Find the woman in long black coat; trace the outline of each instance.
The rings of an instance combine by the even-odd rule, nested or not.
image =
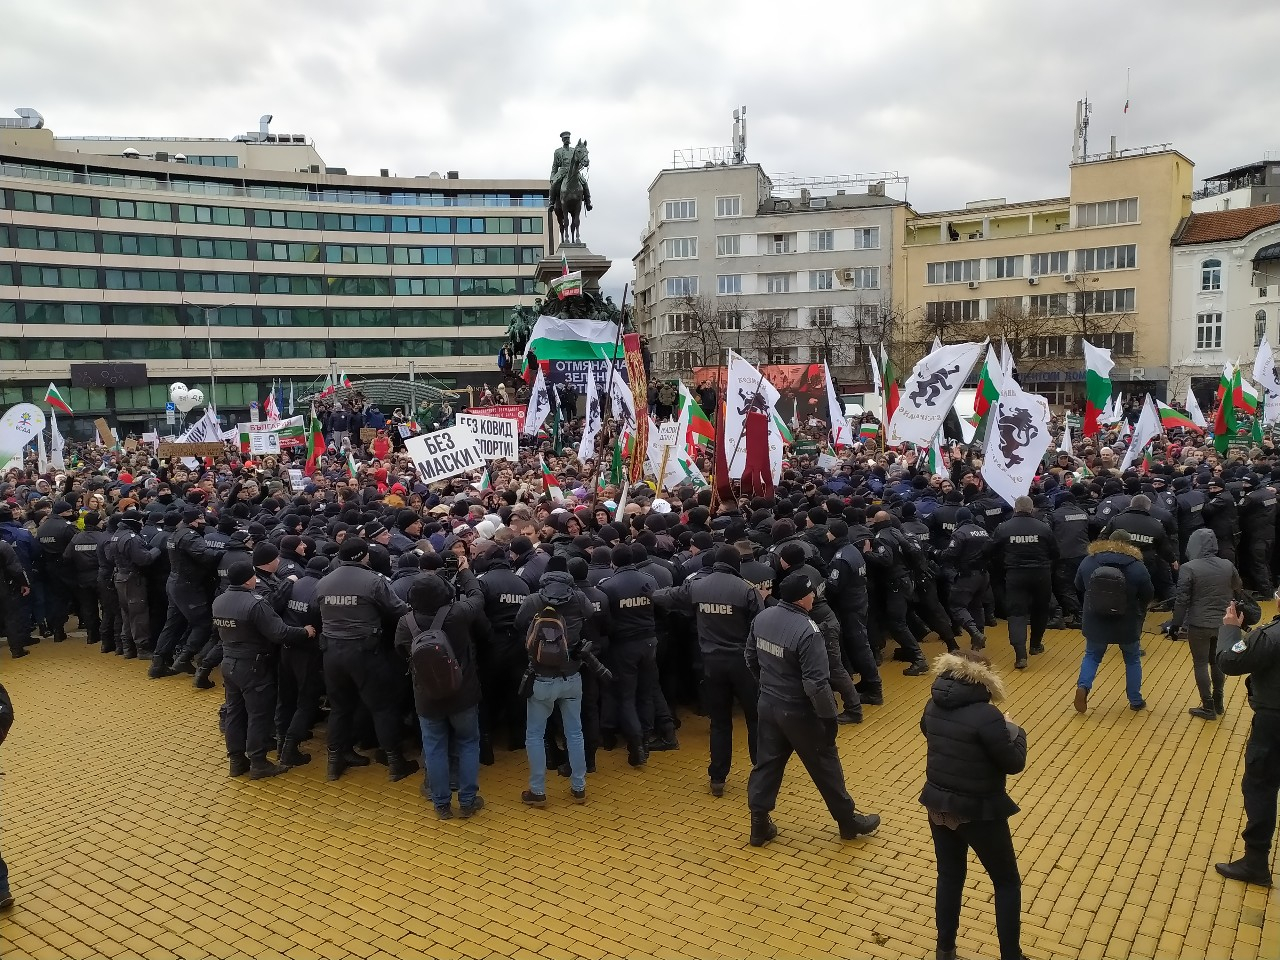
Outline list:
[[[968,850],[972,848],[993,881],[1001,960],[1021,960],[1020,935],[1021,883],[1008,820],[1019,809],[1006,792],[1006,776],[1020,772],[1025,766],[1027,746],[1026,734],[992,703],[1004,698],[1004,685],[985,656],[972,650],[957,650],[934,659],[932,695],[921,720],[921,729],[927,739],[927,780],[919,799],[928,811],[938,869],[935,904],[938,960],[954,960]]]

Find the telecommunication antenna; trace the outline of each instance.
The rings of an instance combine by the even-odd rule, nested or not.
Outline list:
[[[1092,107],[1086,96],[1077,102],[1073,147],[1073,162],[1077,163],[1085,161],[1087,154],[1089,118],[1092,111]]]
[[[746,121],[747,107],[743,105],[733,110],[733,128],[732,151],[733,163],[738,164],[744,163],[746,158]]]

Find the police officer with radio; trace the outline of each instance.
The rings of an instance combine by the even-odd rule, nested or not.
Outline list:
[[[1217,645],[1218,665],[1225,675],[1247,675],[1246,688],[1254,716],[1244,756],[1244,771],[1241,786],[1247,823],[1241,834],[1245,847],[1245,856],[1233,862],[1215,864],[1216,871],[1226,878],[1268,887],[1273,883],[1269,863],[1277,819],[1277,798],[1280,793],[1280,617],[1244,636],[1242,630],[1244,615],[1233,602],[1225,613]]]
[[[1035,656],[1044,652],[1043,639],[1049,617],[1052,594],[1051,569],[1058,556],[1057,542],[1049,525],[1035,516],[1035,508],[1030,496],[1016,498],[1013,517],[999,525],[994,536],[996,550],[1002,555],[1005,576],[1009,639],[1015,653],[1015,668],[1026,669],[1028,652]],[[1030,636],[1030,647],[1028,651],[1028,629]]]
[[[278,702],[275,663],[278,645],[285,643],[300,643],[316,635],[315,627],[309,624],[304,627],[287,625],[266,600],[254,591],[257,581],[252,563],[238,561],[228,573],[232,586],[212,604],[212,626],[217,632],[224,651],[222,667],[225,689],[225,734],[231,777],[237,777],[247,773],[254,780],[275,776],[287,771],[289,766],[268,761],[267,753],[273,744],[273,715]]]
[[[146,642],[150,635],[145,574],[145,569],[159,558],[159,550],[147,546],[141,535],[142,517],[136,509],[130,508],[121,515],[116,533],[113,538],[115,567],[114,581],[121,608],[123,624],[122,636],[123,654],[126,659],[137,658],[137,644]]]
[[[754,764],[757,752],[757,716],[758,688],[743,656],[744,643],[752,621],[764,606],[758,590],[742,578],[740,553],[734,546],[721,546],[714,552],[714,562],[697,575],[686,578],[680,586],[659,589],[652,597],[658,608],[694,613],[703,670],[701,685],[702,703],[710,718],[710,761],[708,772],[711,794],[721,797],[731,765],[733,729],[733,706],[736,701],[743,711],[746,722],[749,753]]]
[[[836,745],[836,703],[830,684],[829,664],[821,631],[809,616],[814,600],[814,586],[807,575],[795,574],[778,583],[778,603],[757,615],[748,633],[744,654],[747,665],[759,685],[757,758],[748,783],[748,804],[751,815],[750,845],[763,846],[778,834],[771,816],[790,755],[797,753],[839,827],[842,839],[852,839],[875,832],[881,820],[877,815],[858,813],[845,785],[844,775]]]
[[[37,527],[36,536],[40,549],[40,569],[44,576],[46,623],[52,632],[54,643],[66,640],[66,625],[74,587],[73,573],[64,557],[67,547],[77,530],[73,522],[75,510],[71,503],[60,499],[53,504],[51,514]],[[134,638],[140,642],[148,642],[149,636]]]
[[[361,538],[345,539],[338,552],[338,566],[318,583],[314,601],[319,605],[326,648],[324,652],[324,675],[330,706],[328,722],[328,781],[338,780],[348,767],[368,765],[369,760],[352,750],[355,715],[361,702],[371,714],[380,748],[387,754],[389,779],[395,783],[420,769],[416,761],[404,757],[399,748],[401,732],[398,708],[398,691],[403,670],[381,632],[385,621],[398,621],[410,608],[392,593],[387,580],[367,566],[369,548]]]

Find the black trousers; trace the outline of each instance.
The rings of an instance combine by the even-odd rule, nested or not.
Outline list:
[[[938,872],[935,901],[938,950],[955,950],[967,864],[968,849],[972,849],[992,880],[995,897],[996,924],[1002,960],[1021,960],[1020,933],[1021,881],[1007,819],[971,821],[952,829],[930,821]]]
[[[303,741],[308,737],[319,713],[320,698],[323,691],[323,657],[315,646],[284,647],[280,653],[275,714],[275,731],[277,737]],[[223,661],[224,678],[226,673],[228,658]]]
[[[957,646],[951,620],[941,604],[936,584],[932,577],[927,577],[916,584],[916,601],[913,608],[928,627],[938,634],[949,650],[955,650]]]
[[[122,636],[123,624],[118,595],[113,582],[109,580],[98,580],[97,587],[102,616],[100,627],[102,650],[108,652],[115,650]]]
[[[748,807],[753,814],[773,811],[788,761],[793,753],[797,754],[823,798],[834,820],[841,826],[850,826],[855,811],[854,803],[846,788],[840,759],[835,746],[835,719],[822,720],[808,707],[786,708],[763,697],[759,701],[757,758],[748,782]]]
[[[1193,671],[1198,692],[1204,706],[1211,706],[1215,699],[1224,695],[1225,677],[1217,663],[1216,656],[1217,628],[1209,627],[1188,627],[1188,644],[1193,662]]]
[[[1241,834],[1247,852],[1260,853],[1264,859],[1269,856],[1277,819],[1277,799],[1280,794],[1280,711],[1263,709],[1255,712],[1245,752],[1243,777],[1241,786],[1247,823]]]
[[[617,726],[630,745],[643,743],[645,733],[654,730],[666,736],[675,732],[672,716],[659,682],[656,658],[656,640],[632,640],[613,644],[611,651],[614,667],[614,683],[617,699]]]
[[[828,661],[831,688],[841,696],[845,710],[857,712],[861,706],[861,700],[849,672],[844,665],[842,655],[840,629],[838,620],[824,620],[818,624],[823,635]]]
[[[45,620],[55,639],[65,639],[65,627],[68,619],[71,602],[71,586],[63,577],[60,570],[48,570],[44,576]]]
[[[1058,559],[1053,565],[1053,590],[1064,616],[1079,618],[1082,610],[1081,600],[1075,586],[1075,576],[1084,557],[1072,557]]]
[[[482,736],[494,739],[505,724],[508,750],[515,751],[525,749],[526,699],[520,696],[519,687],[529,660],[522,647],[508,643],[490,651],[481,670],[482,699],[480,716]]]
[[[984,601],[989,585],[986,571],[961,571],[948,590],[948,612],[953,622],[970,635],[983,632],[985,625]]]
[[[7,587],[0,583],[0,604],[3,608],[3,615],[6,635],[10,651],[15,654],[26,647],[32,640],[31,633],[32,627],[28,606],[17,587]]]
[[[868,604],[864,598],[861,603],[855,605],[839,616],[841,624],[841,646],[850,673],[858,675],[864,690],[881,691],[881,682],[878,667],[871,649],[868,630]]]
[[[1250,589],[1270,595],[1273,589],[1271,570],[1271,559],[1274,543],[1273,539],[1264,539],[1251,535],[1247,540],[1242,540],[1239,562],[1240,572],[1245,583]]]
[[[251,761],[264,761],[268,750],[274,746],[273,734],[274,730],[273,718],[277,697],[276,670],[269,659],[258,660],[236,657],[228,657],[223,668],[225,695],[225,737],[228,756],[233,758],[245,753]]]
[[[102,640],[102,619],[100,615],[98,586],[96,582],[85,585],[76,585],[75,590],[81,624],[86,632],[86,643],[96,645]]]
[[[1049,617],[1052,591],[1050,568],[1008,568],[1005,575],[1005,596],[1008,612],[1008,626],[1010,642],[1019,658],[1027,654],[1028,626],[1030,630],[1030,641],[1032,646],[1041,644]]]
[[[899,646],[912,657],[913,662],[923,660],[923,653],[908,625],[907,618],[909,603],[914,601],[914,596],[904,582],[895,589],[893,585],[882,585],[882,602],[876,622],[879,630],[892,636]],[[885,644],[882,637],[879,644],[879,649],[883,650]]]
[[[401,731],[399,713],[400,677],[403,672],[389,651],[378,649],[368,651],[362,650],[360,641],[330,640],[323,656],[324,677],[330,706],[328,721],[327,742],[328,749],[345,750],[352,748],[357,710],[362,703],[371,715],[379,747],[390,754],[399,752]]]
[[[731,767],[733,734],[733,712],[735,702],[742,708],[746,722],[748,749],[754,766],[757,756],[758,727],[757,706],[759,696],[757,684],[741,655],[715,653],[703,657],[704,668],[701,688],[702,702],[710,717],[710,762],[708,768],[708,778],[713,782],[725,782]]]
[[[146,643],[150,635],[150,612],[148,607],[145,580],[139,575],[132,575],[123,579],[117,574],[115,585],[120,604],[123,624],[122,636],[126,648],[135,647],[138,642]]]
[[[1152,580],[1155,602],[1166,600],[1173,594],[1173,576],[1170,564],[1157,556],[1148,557],[1144,557],[1144,563]],[[1269,596],[1272,591],[1269,585],[1266,590]],[[1270,574],[1268,569],[1267,583],[1270,584]]]

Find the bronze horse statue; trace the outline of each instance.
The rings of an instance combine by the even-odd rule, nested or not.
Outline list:
[[[560,244],[580,244],[579,229],[584,197],[582,170],[590,163],[586,140],[579,139],[573,151],[556,199],[554,211],[560,230]]]

